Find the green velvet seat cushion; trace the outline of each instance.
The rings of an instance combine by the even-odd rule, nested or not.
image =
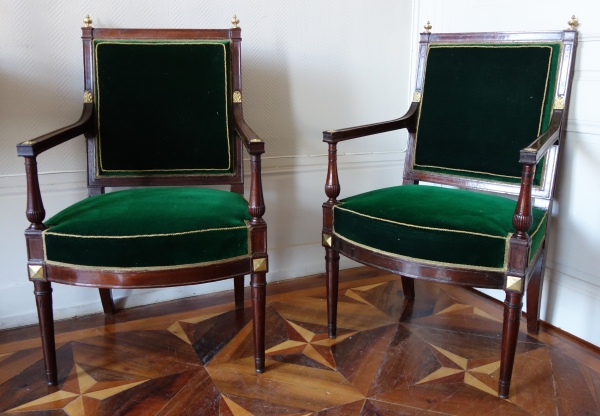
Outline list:
[[[334,234],[364,247],[395,257],[453,267],[502,271],[506,270],[508,240],[515,231],[511,223],[516,205],[515,201],[502,197],[463,190],[421,185],[405,185],[377,190],[344,199],[334,209]],[[532,241],[531,259],[545,236],[546,211],[533,208],[533,223],[529,231]]]
[[[548,127],[551,115],[561,44],[467,45],[434,45],[430,46],[428,52],[413,168],[417,170],[512,183],[519,183],[522,167],[519,162],[519,151],[527,146]],[[540,186],[544,160],[536,168],[534,186]]]
[[[174,174],[231,175],[234,169],[231,123],[231,101],[230,42],[218,40],[155,41],[151,40],[106,40],[98,39],[94,41],[95,61],[95,105],[98,123],[97,148],[98,176],[140,176]]]
[[[248,204],[244,197],[236,193],[204,188],[144,188],[114,192],[85,199],[63,210],[45,222],[49,228],[43,233],[46,259],[50,263],[103,268],[139,268],[172,267],[219,261],[249,255],[249,230],[246,221],[251,219],[248,213]]]

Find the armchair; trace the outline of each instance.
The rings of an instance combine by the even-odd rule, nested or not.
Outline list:
[[[524,292],[527,286],[527,329],[531,334],[539,331],[539,309],[546,255],[547,232],[552,204],[560,142],[564,137],[578,33],[573,29],[563,31],[524,33],[421,33],[415,91],[408,112],[400,118],[387,122],[323,132],[323,139],[329,146],[329,162],[325,190],[328,199],[323,205],[322,244],[325,248],[329,331],[330,338],[335,338],[338,291],[339,254],[368,265],[401,275],[404,297],[410,300],[415,296],[414,279],[474,287],[502,289],[506,292],[498,396],[508,398]],[[402,185],[368,192],[337,201],[340,190],[336,160],[337,144],[342,141],[398,129],[407,129],[409,134]],[[445,186],[418,185],[421,181]],[[501,195],[518,196],[517,201]]]
[[[268,268],[266,224],[262,217],[265,211],[261,180],[261,157],[265,145],[243,120],[241,74],[241,32],[236,18],[233,29],[98,29],[90,26],[91,20],[87,16],[83,29],[84,87],[82,116],[75,124],[17,145],[18,155],[24,157],[27,177],[27,218],[31,224],[25,232],[27,246],[29,279],[34,283],[48,384],[57,384],[51,284],[56,283],[99,288],[105,313],[114,313],[110,288],[154,288],[194,284],[233,278],[236,308],[244,308],[244,275],[251,274],[255,367],[257,372],[264,372],[265,288]],[[81,134],[86,137],[88,162],[88,198],[68,207],[46,221],[38,180],[36,158],[39,154]],[[243,148],[251,157],[251,180],[249,201],[244,198]],[[230,191],[193,187],[188,185],[229,185]],[[105,187],[136,187],[131,189],[105,193]]]

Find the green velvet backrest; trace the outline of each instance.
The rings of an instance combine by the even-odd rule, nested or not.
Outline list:
[[[522,166],[519,162],[519,151],[527,146],[548,127],[552,110],[561,44],[430,44],[428,50],[413,162],[413,170],[511,183],[520,183]],[[536,169],[533,185],[540,186],[545,160],[541,160]]]
[[[94,62],[95,106],[97,113],[96,176],[206,175],[230,175],[234,172],[230,61],[230,42],[226,40],[180,40],[172,41],[95,39],[94,44]]]

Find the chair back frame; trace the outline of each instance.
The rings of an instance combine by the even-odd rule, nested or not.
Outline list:
[[[536,201],[536,205],[547,209],[554,191],[559,152],[559,143],[564,138],[567,120],[566,116],[568,109],[571,85],[577,40],[577,32],[569,29],[564,31],[528,32],[493,32],[471,33],[421,33],[420,37],[416,81],[412,105],[418,106],[420,111],[420,104],[423,91],[428,48],[432,44],[474,44],[487,43],[491,44],[546,43],[562,43],[562,49],[557,72],[558,79],[553,97],[553,109],[548,129],[559,128],[559,141],[549,149],[546,155],[546,163],[540,186],[533,186],[532,195]],[[521,187],[520,183],[508,183],[422,171],[413,170],[413,160],[415,155],[416,133],[415,129],[409,129],[408,142],[403,177],[405,183],[413,183],[417,181],[423,181],[466,189],[513,195],[518,195]],[[460,128],[460,120],[451,128]]]
[[[133,176],[97,176],[97,122],[93,122],[94,130],[86,132],[88,191],[89,196],[103,193],[105,187],[154,186],[216,185],[230,185],[232,191],[243,194],[244,190],[243,151],[243,144],[235,128],[236,122],[235,117],[240,118],[242,114],[241,99],[233,101],[232,117],[229,122],[229,128],[233,137],[232,145],[234,169],[231,175],[217,175],[187,174],[175,175],[171,174],[131,177]],[[83,27],[82,32],[84,63],[84,91],[94,94],[94,60],[93,45],[94,39],[110,39],[129,40],[133,39],[188,40],[231,40],[231,91],[240,97],[242,92],[241,77],[241,28],[221,29],[123,29]]]

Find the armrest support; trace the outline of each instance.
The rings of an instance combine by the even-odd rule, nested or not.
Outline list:
[[[337,130],[330,130],[323,132],[323,141],[329,143],[336,143],[342,141],[390,131],[405,128],[412,132],[416,131],[416,126],[418,111],[420,103],[414,101],[405,115],[397,119],[383,122]]]
[[[527,232],[532,224],[532,200],[531,196],[533,175],[535,164],[531,163],[527,164],[523,164],[521,187],[519,195],[512,221],[513,226],[516,231],[511,237],[509,243],[507,271],[505,282],[505,291],[514,291],[522,293],[525,288],[526,272],[528,266],[529,252],[531,244],[530,238]]]
[[[262,217],[265,212],[265,207],[262,188],[261,167],[261,156],[264,152],[264,143],[240,117],[235,117],[235,130],[240,137],[251,157],[251,180],[249,201],[248,210],[252,217],[251,224],[255,225],[264,224]]]
[[[92,127],[91,123],[93,111],[93,103],[85,103],[83,109],[80,119],[75,123],[71,125],[31,140],[26,141],[17,145],[17,152],[18,156],[24,157],[25,161],[27,188],[27,206],[26,215],[30,223],[29,230],[42,230],[46,228],[43,222],[45,215],[45,210],[43,204],[39,185],[36,156],[45,151],[64,142],[80,135],[91,131]]]
[[[549,127],[533,142],[526,148],[520,151],[520,163],[537,164],[542,158],[548,150],[559,138],[562,116],[562,110],[555,110]]]
[[[35,157],[41,153],[51,148],[82,134],[87,133],[92,130],[92,124],[93,104],[85,104],[80,118],[76,123],[30,140],[17,144],[17,155],[23,157]]]

